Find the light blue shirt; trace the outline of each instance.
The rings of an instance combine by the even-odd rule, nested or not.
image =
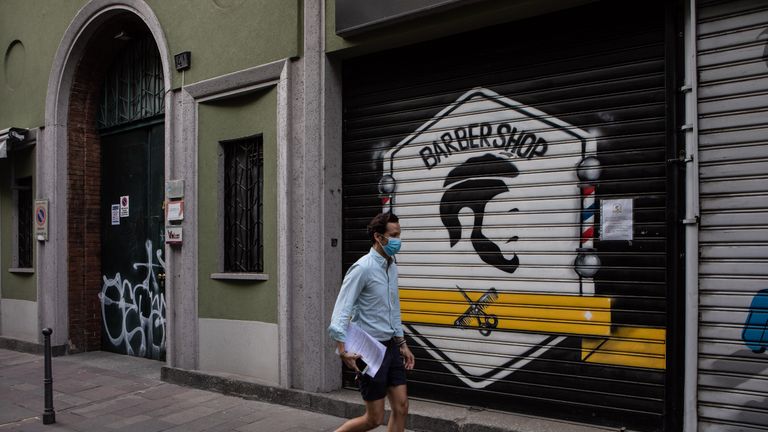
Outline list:
[[[345,341],[347,326],[350,320],[376,339],[380,341],[388,340],[395,336],[403,336],[398,286],[398,273],[397,266],[394,260],[388,264],[387,259],[382,256],[375,249],[371,248],[368,254],[362,257],[354,264],[350,268],[344,278],[341,289],[337,298],[329,328],[329,334],[333,339],[341,342]]]

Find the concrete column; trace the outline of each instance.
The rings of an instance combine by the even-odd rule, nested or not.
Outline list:
[[[323,210],[325,239],[323,246],[324,283],[322,287],[324,291],[323,309],[326,322],[323,328],[326,354],[331,357],[330,363],[325,363],[323,389],[328,390],[338,389],[341,385],[341,362],[333,352],[336,343],[327,336],[326,331],[342,281],[342,136],[343,131],[341,62],[332,60],[324,56],[324,71],[323,78],[324,84],[323,105],[323,156],[324,168]]]
[[[197,177],[196,102],[184,89],[171,92],[166,101],[166,180],[184,180],[184,194],[185,216],[182,226],[184,238],[183,245],[176,247],[166,247],[166,322],[167,363],[172,367],[187,369],[197,369],[199,360],[198,351],[198,330],[197,303],[198,281],[197,265],[198,261],[197,226]]]
[[[329,66],[324,51],[324,2],[320,0],[304,1],[303,46],[304,50],[300,58],[292,63],[290,92],[292,105],[291,114],[292,147],[289,177],[290,253],[289,262],[291,278],[289,282],[290,298],[289,316],[292,341],[290,365],[292,387],[313,391],[329,391],[340,385],[340,366],[326,331],[340,281],[338,276],[341,258],[340,231],[340,160],[335,152],[326,155],[327,139],[341,137],[327,132],[327,94],[326,71]]]
[[[36,153],[37,199],[49,199],[49,234],[47,242],[37,242],[37,259],[35,264],[37,272],[38,325],[40,329],[48,327],[54,330],[51,336],[51,345],[56,346],[66,345],[68,341],[67,254],[66,170],[67,162],[66,146],[56,146],[57,143],[66,142],[66,133],[65,122],[60,123],[47,113],[45,130],[37,144]],[[41,344],[43,335],[38,335]]]

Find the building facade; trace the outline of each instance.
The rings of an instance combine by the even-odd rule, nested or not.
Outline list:
[[[0,342],[7,347],[35,350],[41,342],[40,328],[51,327],[57,353],[103,350],[155,359],[175,368],[244,375],[277,387],[323,392],[349,385],[325,330],[345,270],[370,247],[364,228],[374,214],[391,210],[401,217],[404,246],[398,257],[402,317],[419,366],[410,376],[409,392],[423,398],[643,430],[766,430],[768,381],[767,207],[768,101],[768,7],[758,0],[633,3],[586,0],[365,2],[350,1],[200,0],[192,4],[154,0],[70,0],[58,2],[7,0],[0,5],[0,48],[4,49],[0,106]]]

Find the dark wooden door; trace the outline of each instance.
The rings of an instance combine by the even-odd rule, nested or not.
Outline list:
[[[165,358],[165,320],[166,308],[164,290],[164,249],[163,184],[164,180],[163,151],[163,123],[102,136],[102,289],[100,295],[102,307],[102,348],[109,351],[161,360]]]

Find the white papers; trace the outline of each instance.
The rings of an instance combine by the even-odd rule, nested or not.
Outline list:
[[[614,199],[601,201],[601,240],[633,240],[633,200],[631,199]]]
[[[120,225],[120,205],[118,204],[112,204],[111,207],[111,225]]]
[[[346,333],[345,348],[347,352],[358,354],[367,365],[363,372],[372,377],[374,377],[380,368],[384,358],[386,349],[382,344],[368,334],[357,325],[350,323]]]

